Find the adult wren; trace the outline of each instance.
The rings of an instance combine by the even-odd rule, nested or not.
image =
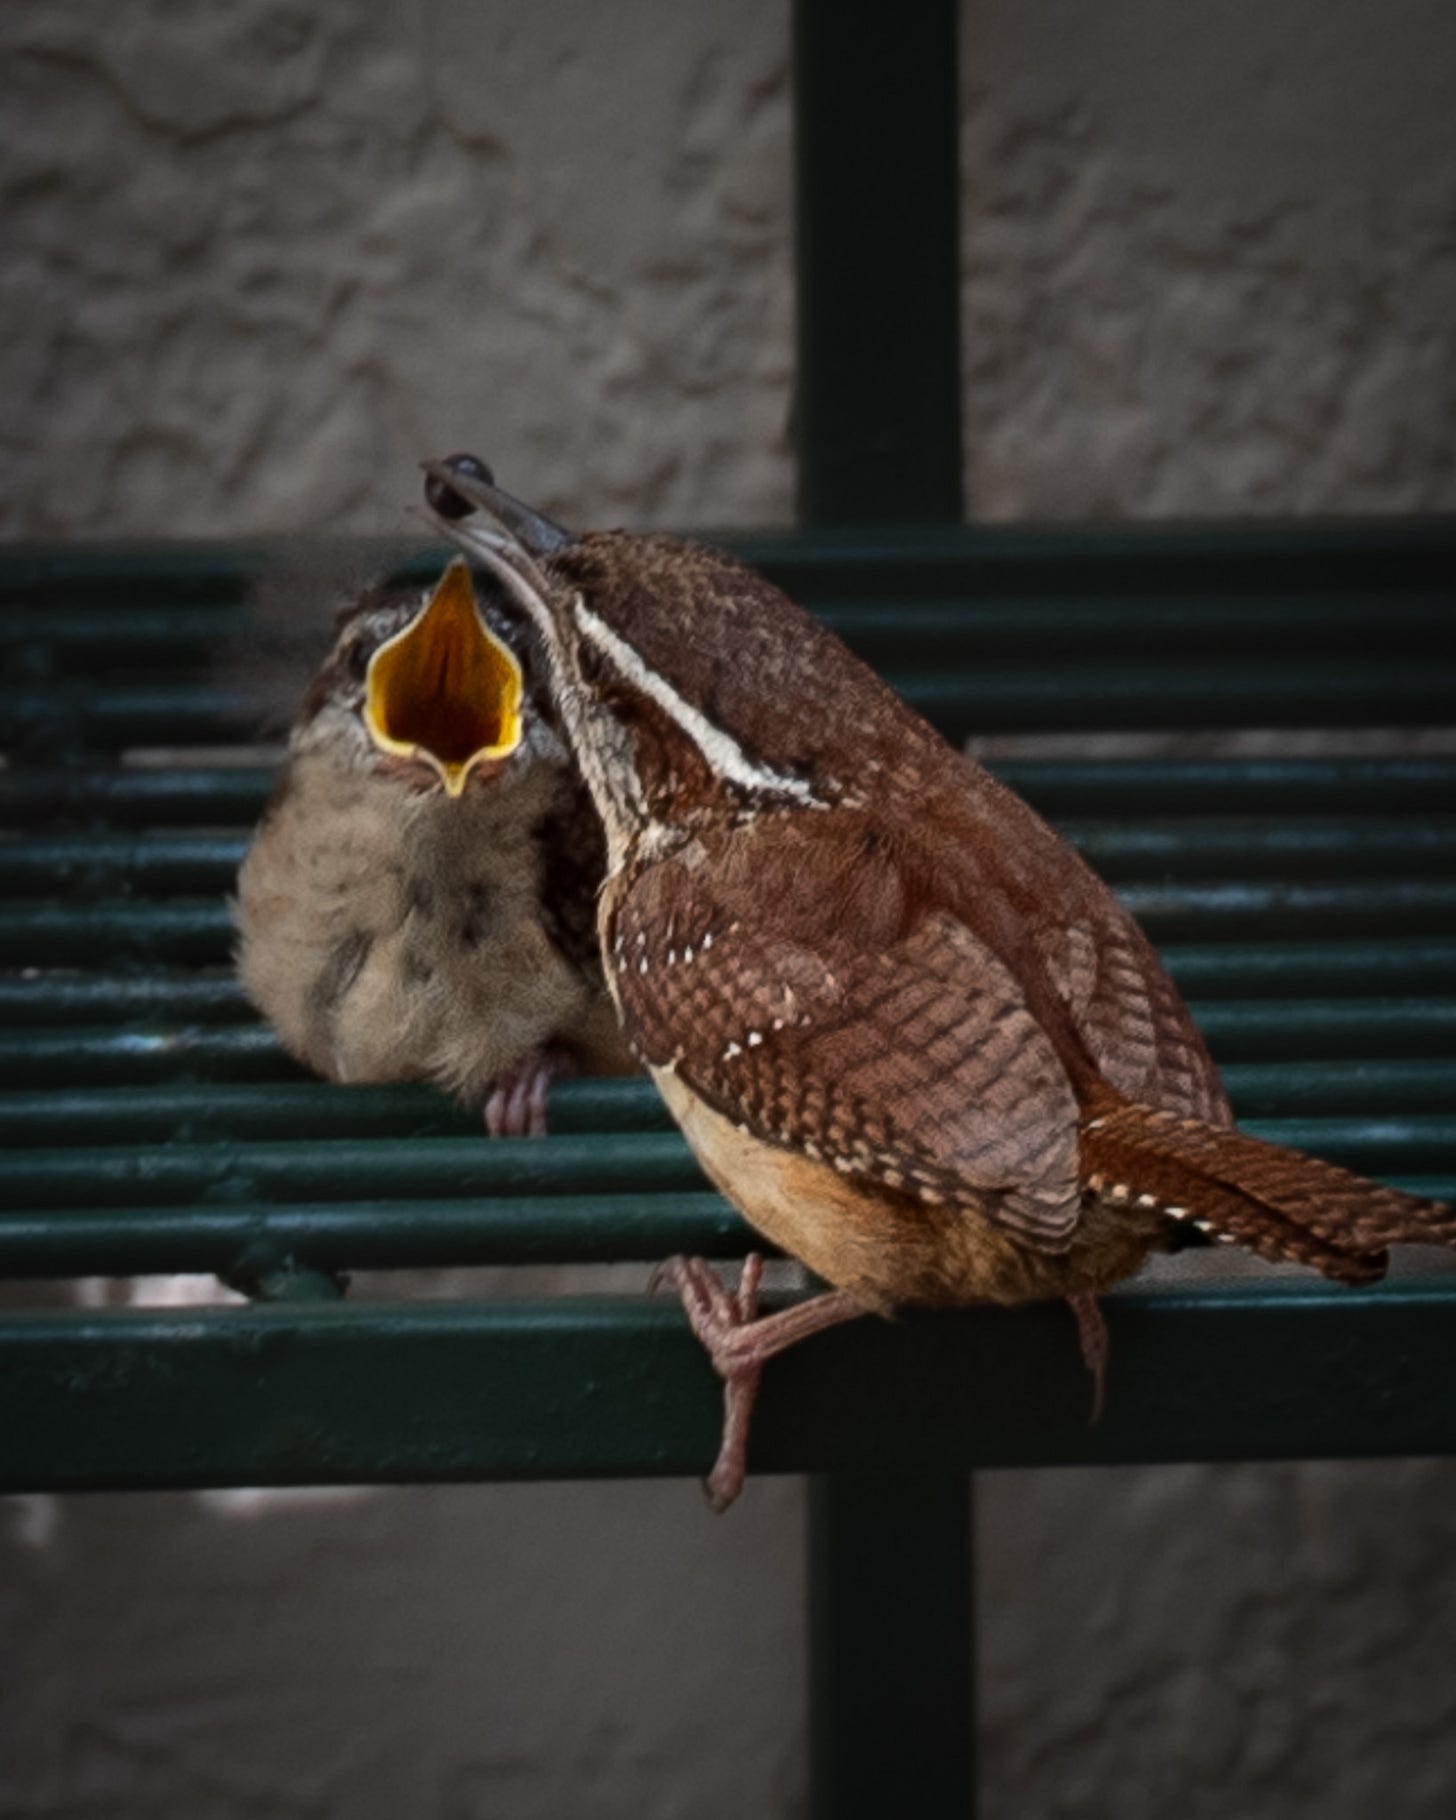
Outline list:
[[[602,980],[595,933],[595,898],[605,861],[601,823],[540,691],[532,692],[520,657],[533,635],[494,608],[483,614],[467,564],[457,557],[429,589],[371,589],[348,601],[338,617],[334,647],[314,679],[289,740],[287,761],[241,868],[235,909],[238,969],[246,991],[293,1055],[324,1076],[343,1083],[425,1079],[480,1107],[493,1134],[522,1135],[544,1131],[548,1082],[566,1069],[620,1072],[633,1066]]]
[[[513,530],[520,507],[470,468],[430,463],[428,494],[442,528],[507,587],[540,630],[565,731],[604,820],[609,858],[597,917],[604,964],[627,1033],[708,1175],[756,1228],[834,1286],[824,1294],[759,1318],[756,1258],[732,1293],[697,1259],[664,1267],[725,1383],[725,1428],[708,1495],[721,1508],[742,1486],[748,1416],[764,1360],[798,1339],[851,1316],[900,1306],[1069,1299],[1100,1399],[1106,1339],[1095,1295],[1135,1270],[1183,1224],[1354,1284],[1380,1277],[1392,1242],[1456,1243],[1453,1211],[1238,1132],[1205,1044],[1152,948],[1103,882],[1023,801],[948,744],[822,626],[752,571],[716,552],[662,537],[590,533],[534,553]]]

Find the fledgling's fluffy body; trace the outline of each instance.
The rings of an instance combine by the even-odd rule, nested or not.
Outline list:
[[[522,738],[514,750],[471,771],[458,794],[449,794],[426,765],[378,750],[364,721],[366,676],[371,656],[423,611],[425,593],[370,592],[341,615],[337,642],[313,683],[290,738],[288,758],[240,872],[236,905],[238,971],[246,990],[293,1055],[330,1080],[353,1083],[427,1079],[475,1106],[544,1062],[614,1072],[630,1066],[602,980],[594,939],[594,897],[602,866],[602,833],[582,783],[559,737],[529,695],[522,705]]]

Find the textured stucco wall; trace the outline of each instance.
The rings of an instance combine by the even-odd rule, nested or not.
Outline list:
[[[326,4],[9,0],[1,10],[4,535],[258,532],[315,524],[393,530],[421,451],[475,444],[548,508],[601,521],[762,523],[790,513],[787,19],[777,4]],[[801,1511],[797,1485],[758,1482],[728,1520],[712,1521],[689,1485],[435,1489],[315,1500],[45,1499],[0,1506],[0,1815],[95,1820],[693,1815],[696,1820],[802,1812]],[[985,515],[1455,508],[1456,41],[1445,0],[1235,0],[1217,9],[1149,0],[970,0],[965,13],[968,483]],[[988,1476],[980,1491],[986,1806],[990,1820],[1446,1816],[1455,1810],[1456,1471],[1405,1464]]]
[[[970,496],[986,517],[1456,510],[1456,20],[1443,0],[1227,1],[1212,7],[1182,1],[970,0],[965,10],[967,447]]]
[[[546,507],[605,523],[767,523],[790,515],[791,289],[787,23],[783,4],[572,0],[293,5],[286,0],[10,0],[0,15],[6,74],[0,368],[5,397],[0,534],[231,534],[310,527],[394,529],[420,452],[478,445]],[[981,516],[1456,508],[1456,160],[1456,54],[1445,0],[1186,3],[969,0],[965,14],[967,429],[969,494]]]
[[[785,514],[790,486],[787,18],[774,0],[737,0],[732,8],[627,0],[596,8],[574,0],[372,0],[133,0],[7,0],[0,19],[6,73],[0,381],[5,397],[0,534],[232,534],[317,526],[393,532],[416,493],[418,457],[477,445],[541,504],[607,521],[767,520]]]

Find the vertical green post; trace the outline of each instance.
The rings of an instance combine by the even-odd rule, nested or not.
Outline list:
[[[794,15],[797,325],[796,424],[801,522],[822,525],[959,522],[963,511],[959,351],[959,178],[957,0],[920,0],[894,8],[858,0],[796,0]],[[967,1820],[975,1808],[971,1522],[970,1486],[966,1476],[839,1475],[819,1477],[811,1485],[809,1589],[811,1811],[815,1820],[869,1820],[912,1809],[923,1820]]]
[[[811,1481],[809,1522],[810,1778],[812,1820],[882,1820],[888,1815],[913,1812],[919,1820],[970,1820],[975,1810],[973,1611],[970,1480],[964,1475],[921,1476],[834,1474]]]
[[[794,12],[797,340],[796,411],[800,518],[808,524],[959,522],[962,515],[957,0],[919,0],[896,6],[861,0],[796,0]]]

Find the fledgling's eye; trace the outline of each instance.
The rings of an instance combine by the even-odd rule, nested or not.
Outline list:
[[[350,643],[346,655],[346,667],[351,678],[361,682],[365,679],[372,653],[365,640],[357,638]]]

